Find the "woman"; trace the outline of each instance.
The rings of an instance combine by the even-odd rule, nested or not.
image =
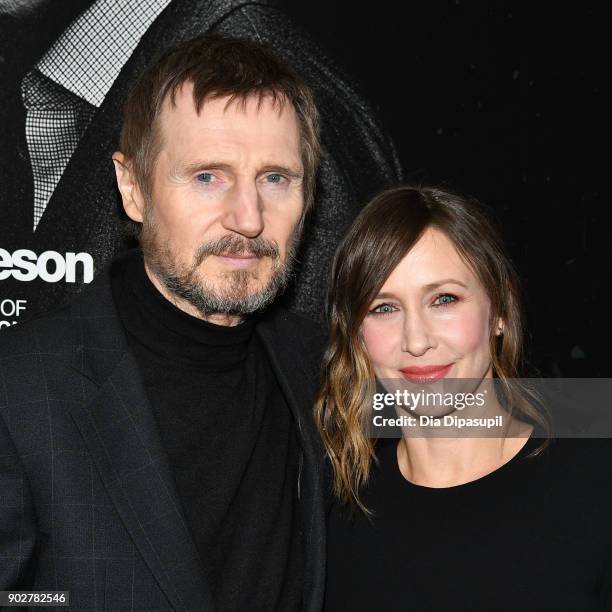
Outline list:
[[[549,423],[536,395],[519,385],[523,336],[518,279],[493,227],[477,203],[440,189],[404,187],[381,193],[361,212],[336,252],[330,295],[330,344],[325,358],[323,382],[314,412],[332,469],[335,498],[329,516],[326,610],[612,610],[612,447],[609,440],[546,439]],[[476,393],[495,380],[497,391],[482,410],[504,418],[493,437],[478,429],[466,434],[452,426],[437,434],[428,417],[452,418],[461,412],[453,405],[402,409],[413,418],[411,426],[401,422],[400,438],[371,438],[374,394],[405,383],[429,388],[454,381]]]

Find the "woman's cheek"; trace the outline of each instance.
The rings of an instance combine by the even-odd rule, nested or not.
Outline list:
[[[472,308],[463,310],[457,317],[448,319],[444,321],[443,332],[447,344],[453,348],[459,354],[465,355],[478,350],[484,347],[488,347],[488,312],[480,308]]]
[[[369,321],[366,319],[363,323],[361,329],[362,338],[369,358],[373,366],[378,367],[390,366],[394,352],[394,346],[397,340],[396,335],[393,331],[392,326],[386,325],[377,325],[376,322]]]

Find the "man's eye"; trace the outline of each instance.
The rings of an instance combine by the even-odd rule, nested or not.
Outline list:
[[[199,174],[198,173],[197,178],[198,182],[209,183],[213,182],[213,178],[214,178],[212,174],[207,172],[204,172]]]
[[[280,174],[274,173],[266,176],[266,181],[273,184],[279,184],[283,182],[284,176]]]

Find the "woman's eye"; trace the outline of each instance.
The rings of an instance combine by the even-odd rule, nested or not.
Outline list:
[[[457,297],[452,294],[442,294],[437,296],[435,300],[433,305],[437,307],[438,306],[446,306],[451,304],[457,301]]]
[[[198,174],[197,177],[198,182],[206,183],[210,183],[212,182],[214,177],[211,173],[207,172],[205,172]]]
[[[370,312],[373,314],[380,314],[384,315],[386,314],[390,314],[396,310],[397,310],[395,307],[389,304],[381,304],[373,308]]]

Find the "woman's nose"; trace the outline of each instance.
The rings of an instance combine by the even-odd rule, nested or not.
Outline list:
[[[403,333],[401,351],[409,353],[416,357],[421,356],[434,346],[433,333],[425,319],[417,313],[406,313],[403,328]]]

